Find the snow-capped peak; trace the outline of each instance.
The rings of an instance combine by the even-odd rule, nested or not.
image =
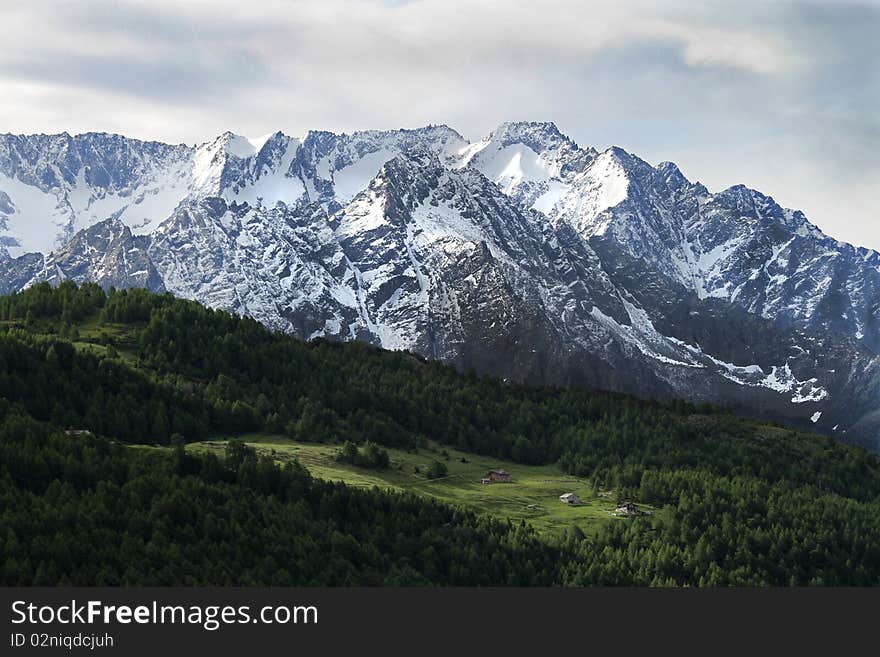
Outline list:
[[[561,160],[580,150],[575,142],[560,132],[553,122],[507,122],[500,125],[482,140],[469,145],[462,150],[459,166],[472,164],[481,169],[479,161],[495,160],[494,153],[521,146],[520,150],[527,149],[533,153],[535,157],[548,161]],[[557,162],[556,167],[558,175],[562,162]]]
[[[225,132],[221,137],[226,154],[232,155],[240,159],[244,159],[256,155],[259,149],[255,141],[239,135],[229,132]],[[268,138],[268,135],[263,141]]]
[[[500,186],[503,191],[525,206],[547,213],[569,190],[574,177],[585,170],[597,155],[593,149],[581,150],[575,142],[561,133],[554,123],[546,122],[508,122],[500,125],[485,138],[462,149],[459,154],[458,167],[472,167]]]
[[[508,121],[500,124],[490,135],[490,139],[504,143],[516,143],[531,142],[537,144],[541,142],[549,144],[565,141],[572,141],[560,131],[554,122],[546,121]]]

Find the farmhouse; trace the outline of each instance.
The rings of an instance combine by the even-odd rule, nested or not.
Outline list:
[[[513,481],[511,475],[506,471],[502,469],[492,469],[481,479],[481,483],[485,484],[496,483],[504,483]]]
[[[615,510],[615,514],[618,515],[629,516],[640,515],[642,512],[637,505],[631,502],[628,502],[618,506]]]
[[[574,493],[566,493],[559,496],[560,501],[567,504],[572,505],[577,505],[581,503],[579,496]]]

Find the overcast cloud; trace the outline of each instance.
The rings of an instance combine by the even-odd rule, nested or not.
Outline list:
[[[475,140],[504,120],[551,120],[581,145],[619,145],[653,162],[675,160],[687,176],[716,190],[739,182],[760,189],[788,207],[800,208],[829,235],[858,244],[880,249],[880,225],[873,202],[880,185],[880,7],[877,2],[587,2],[580,0],[465,2],[460,0],[372,1],[154,0],[147,2],[85,0],[1,2],[0,133],[110,131],[136,137],[194,144],[228,129],[252,137],[279,129],[295,136],[313,128],[346,131],[446,123]]]

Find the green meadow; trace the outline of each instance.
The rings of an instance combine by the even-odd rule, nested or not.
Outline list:
[[[334,458],[340,445],[303,443],[279,436],[248,434],[241,438],[261,455],[271,456],[279,464],[296,458],[316,478],[342,482],[351,486],[369,488],[376,487],[410,492],[432,497],[484,514],[517,522],[525,520],[541,533],[554,534],[576,527],[587,533],[602,523],[627,521],[613,515],[616,500],[612,491],[597,491],[588,480],[564,474],[556,465],[530,466],[459,451],[433,443],[413,452],[388,448],[392,466],[386,470],[367,469],[340,462]],[[481,480],[490,469],[504,469],[512,475],[512,483],[482,484]],[[223,452],[226,440],[209,440],[190,444],[189,450]],[[447,465],[448,476],[438,479],[428,479],[424,474],[435,459]],[[576,493],[583,503],[576,506],[560,502],[559,495],[570,492]]]

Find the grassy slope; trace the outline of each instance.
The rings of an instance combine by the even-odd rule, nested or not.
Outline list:
[[[615,506],[613,495],[606,491],[604,495],[594,494],[589,481],[564,474],[557,465],[528,466],[447,448],[448,459],[441,454],[443,447],[433,443],[415,453],[388,448],[393,467],[385,471],[365,469],[334,461],[339,445],[300,443],[281,436],[250,434],[243,438],[260,452],[272,453],[278,463],[295,456],[316,477],[345,483],[352,486],[389,488],[423,494],[488,515],[517,522],[526,520],[542,533],[556,534],[576,526],[587,532],[602,523],[618,519],[611,515]],[[102,322],[95,316],[76,323],[80,337],[72,343],[81,351],[105,352],[109,349],[102,343],[108,337],[114,340],[117,356],[131,365],[135,364],[136,327]],[[433,460],[441,460],[447,465],[450,475],[441,480],[430,480],[413,470],[417,466],[424,472]],[[480,480],[490,468],[503,468],[513,475],[514,483],[483,485]],[[225,440],[195,442],[188,447],[194,450],[223,451]],[[559,501],[558,496],[566,492],[576,492],[583,502],[581,506],[570,506]],[[49,334],[52,323],[37,321],[30,331]],[[2,322],[18,326],[22,322]]]
[[[100,354],[105,354],[109,351],[109,347],[103,343],[107,340],[113,340],[116,355],[129,365],[134,366],[136,362],[136,343],[138,327],[112,323],[102,323],[96,314],[83,321],[73,323],[79,333],[79,338],[70,341],[76,349],[82,352]],[[57,335],[58,326],[56,322],[37,319],[29,327],[21,320],[0,320],[0,325],[24,329],[37,335]]]
[[[594,495],[589,481],[564,474],[557,465],[528,466],[446,448],[448,459],[442,455],[443,447],[433,444],[416,452],[388,449],[393,467],[384,471],[360,468],[335,461],[333,457],[339,449],[338,445],[301,443],[279,436],[249,434],[242,438],[260,453],[271,455],[278,463],[296,457],[315,477],[347,483],[352,486],[390,488],[426,495],[488,515],[517,522],[525,519],[541,533],[556,534],[576,526],[587,532],[604,522],[624,520],[613,517],[614,499],[607,491]],[[502,468],[513,474],[513,483],[484,485],[479,481],[491,468]],[[434,459],[447,464],[449,475],[443,479],[429,480],[423,474]],[[192,450],[223,451],[226,441],[215,440],[190,444]],[[559,501],[558,496],[567,492],[575,492],[585,502],[580,506],[570,506]],[[422,474],[415,474],[414,467],[419,467]]]

